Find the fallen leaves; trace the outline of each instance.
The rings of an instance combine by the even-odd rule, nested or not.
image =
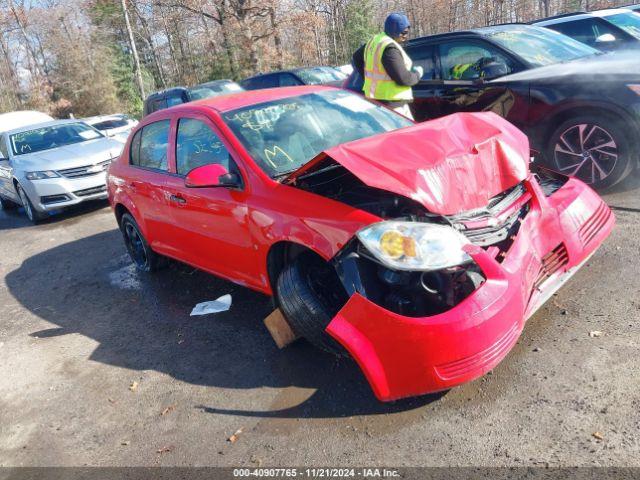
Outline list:
[[[599,331],[590,331],[589,333],[589,337],[594,338],[600,337],[604,335],[603,332]]]
[[[592,433],[592,437],[593,437],[598,440],[604,440],[604,438],[603,434],[598,431]]]
[[[172,404],[163,409],[161,413],[160,412],[160,416],[164,416],[172,411],[176,408],[177,404]]]
[[[129,387],[129,390],[133,392],[135,392],[137,389],[139,385],[140,384],[136,381],[133,381]]]
[[[129,446],[131,442],[129,441],[124,441],[120,443],[122,444],[120,445],[125,446]]]
[[[243,431],[242,429],[238,429],[235,433],[228,438],[228,441],[233,444],[234,443],[238,440],[239,436],[241,435]]]
[[[159,449],[155,452],[159,454],[169,453],[173,451],[175,447],[172,445],[171,445]]]

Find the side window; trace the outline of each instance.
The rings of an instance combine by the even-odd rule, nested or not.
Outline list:
[[[435,64],[433,58],[433,47],[431,46],[422,47],[416,48],[407,52],[413,61],[413,65],[422,67],[424,72],[421,80],[432,80],[436,78],[436,73]]]
[[[262,89],[278,87],[280,86],[279,83],[278,76],[273,74],[269,75],[265,75],[256,79],[258,84],[258,88]]]
[[[182,98],[178,95],[171,95],[173,96],[168,96],[166,100],[167,107],[170,107],[184,103]]]
[[[488,45],[482,45],[478,43],[452,42],[440,45],[441,72],[443,80],[471,80],[481,78],[485,76],[485,67],[498,63],[504,65],[506,71],[502,74],[509,74],[512,70],[512,66],[510,61],[501,53]]]
[[[278,75],[279,79],[279,86],[281,87],[294,86],[298,86],[303,84],[293,75],[289,73],[282,73]]]
[[[161,98],[153,101],[151,112],[150,113],[167,108],[167,103],[165,99]]]
[[[598,35],[596,32],[597,27],[596,22],[592,19],[585,19],[583,20],[570,21],[547,26],[550,28],[581,42],[591,46],[595,45],[595,41]],[[606,34],[611,32],[602,32]]]
[[[203,122],[195,119],[185,118],[179,120],[176,145],[176,159],[177,173],[181,175],[185,175],[194,168],[204,165],[211,164],[219,164],[223,166],[230,172],[237,172],[237,169],[228,151],[217,135]]]
[[[132,141],[130,155],[130,163],[137,166],[166,171],[168,167],[167,160],[167,156],[170,120],[163,120],[147,125],[137,132]]]

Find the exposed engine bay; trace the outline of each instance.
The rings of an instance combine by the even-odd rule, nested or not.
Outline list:
[[[299,176],[294,183],[296,187],[340,202],[368,212],[386,220],[401,220],[433,223],[451,226],[468,238],[470,242],[492,251],[499,263],[505,257],[518,232],[521,223],[528,213],[530,196],[522,182],[490,199],[486,207],[447,216],[430,213],[420,204],[402,195],[371,187],[365,184],[343,166],[327,158],[312,171]],[[348,297],[356,292],[395,313],[416,317],[432,315],[444,312],[456,306],[480,286],[486,280],[479,268],[473,261],[466,264],[435,271],[403,271],[391,269],[377,261],[355,237],[332,261]],[[540,182],[546,196],[551,195],[565,182],[567,178],[553,178],[545,176]]]

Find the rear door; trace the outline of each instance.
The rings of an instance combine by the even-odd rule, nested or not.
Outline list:
[[[145,236],[154,250],[170,254],[168,230],[171,219],[165,200],[165,185],[169,172],[169,165],[168,156],[170,140],[170,119],[162,119],[148,124],[136,132],[132,140],[129,155],[129,168],[125,185],[123,187],[140,213],[145,227]]]
[[[172,248],[183,261],[243,284],[260,285],[258,260],[248,225],[248,208],[246,202],[249,188],[245,179],[240,189],[222,187],[200,188],[186,188],[184,178],[189,171],[202,165],[219,164],[225,167],[228,172],[237,174],[246,179],[218,130],[210,119],[201,114],[184,114],[178,120],[176,127],[175,152],[175,175],[168,178],[166,191],[172,218],[171,235]]]

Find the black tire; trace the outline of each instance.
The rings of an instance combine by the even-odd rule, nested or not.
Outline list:
[[[0,208],[3,210],[15,210],[18,206],[17,204],[10,200],[0,197]]]
[[[279,306],[294,332],[299,336],[304,338],[317,347],[323,350],[338,356],[348,356],[344,348],[324,331],[335,315],[347,300],[346,294],[334,269],[322,259],[314,254],[300,254],[296,259],[285,266],[277,281],[276,294]]]
[[[629,140],[637,135],[631,135],[620,118],[607,113],[578,115],[563,122],[555,129],[549,140],[545,154],[549,167],[569,176],[575,176],[596,189],[606,189],[623,180],[633,169],[637,162],[637,150]]]
[[[36,225],[48,217],[48,215],[40,212],[35,209],[31,201],[26,193],[20,184],[16,184],[16,191],[18,195],[21,200],[22,204],[28,219],[30,220],[32,224]]]
[[[139,270],[147,273],[156,271],[165,265],[164,257],[158,254],[153,251],[144,237],[136,221],[129,213],[124,213],[120,220],[120,227],[127,250],[133,262]]]

